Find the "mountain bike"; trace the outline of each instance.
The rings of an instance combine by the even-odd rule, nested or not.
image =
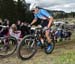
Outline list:
[[[17,48],[17,42],[16,38],[13,37],[8,34],[6,35],[5,33],[4,35],[2,34],[4,36],[0,37],[0,55],[1,57],[5,57],[9,56],[13,54]],[[1,26],[3,31],[6,29],[10,29],[6,26],[0,25],[0,28]]]
[[[38,47],[42,47],[44,50],[46,54],[51,54],[54,49],[55,46],[54,37],[53,37],[51,32],[50,31],[51,36],[50,34],[51,41],[50,45],[51,43],[51,47],[50,50],[47,50],[48,44],[48,42],[45,35],[45,30],[40,26],[37,27],[31,27],[31,30],[34,30],[33,34],[27,35],[25,36],[19,45],[17,53],[18,57],[22,59],[23,60],[27,60],[33,57],[35,54],[38,48]],[[43,38],[44,42],[43,44],[40,40],[40,36],[44,37]],[[38,45],[38,42],[40,42],[40,45]]]

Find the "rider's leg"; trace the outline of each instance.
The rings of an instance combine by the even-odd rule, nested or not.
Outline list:
[[[47,50],[48,52],[51,48],[51,37],[49,36],[51,36],[49,31],[48,29],[45,33],[48,43]]]
[[[40,40],[43,45],[44,43],[44,41],[42,37],[40,37]]]
[[[49,45],[51,42],[50,34],[49,30],[46,30],[45,35],[47,39]]]

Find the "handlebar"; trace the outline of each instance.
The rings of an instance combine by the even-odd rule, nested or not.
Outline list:
[[[31,26],[31,29],[34,30],[38,29],[42,29],[42,26],[40,25],[36,26]]]
[[[28,25],[28,28],[29,26],[31,30],[35,30],[42,29],[40,30],[45,31],[49,29],[48,27],[42,27],[41,25],[35,26]]]
[[[4,28],[8,28],[8,26],[0,25],[0,27]]]

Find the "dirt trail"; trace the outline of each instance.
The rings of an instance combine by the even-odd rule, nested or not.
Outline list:
[[[62,56],[62,55],[66,55],[66,53],[70,52],[75,51],[75,39],[69,41],[65,41],[61,43],[56,43],[56,45],[54,51],[52,52],[52,54],[48,55],[44,53],[44,51],[43,50],[38,50],[34,57],[32,58],[30,60],[24,61],[18,58],[16,54],[13,54],[12,56],[6,58],[0,58],[0,64],[60,64],[59,61],[60,60],[58,57]],[[61,64],[66,64],[66,63],[61,63]],[[75,62],[73,63],[72,64],[75,64]],[[69,64],[68,62],[67,64]],[[75,53],[75,52],[74,53]],[[74,58],[75,59],[75,58]],[[71,64],[71,63],[70,64]]]

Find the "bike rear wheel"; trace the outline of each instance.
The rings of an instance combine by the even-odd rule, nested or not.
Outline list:
[[[27,60],[31,58],[35,55],[36,51],[36,48],[35,39],[34,35],[26,35],[23,39],[21,43],[19,44],[18,48],[18,52],[17,53],[18,57],[22,59],[23,60]]]
[[[51,41],[50,45],[50,49],[48,51],[47,47],[48,49],[48,42],[46,40],[44,50],[46,54],[51,54],[53,51],[55,46],[55,42],[53,41]]]
[[[3,41],[0,42],[0,56],[5,57],[7,57],[13,54],[17,48],[17,40],[13,37],[8,37],[7,40],[8,45],[6,47]]]

